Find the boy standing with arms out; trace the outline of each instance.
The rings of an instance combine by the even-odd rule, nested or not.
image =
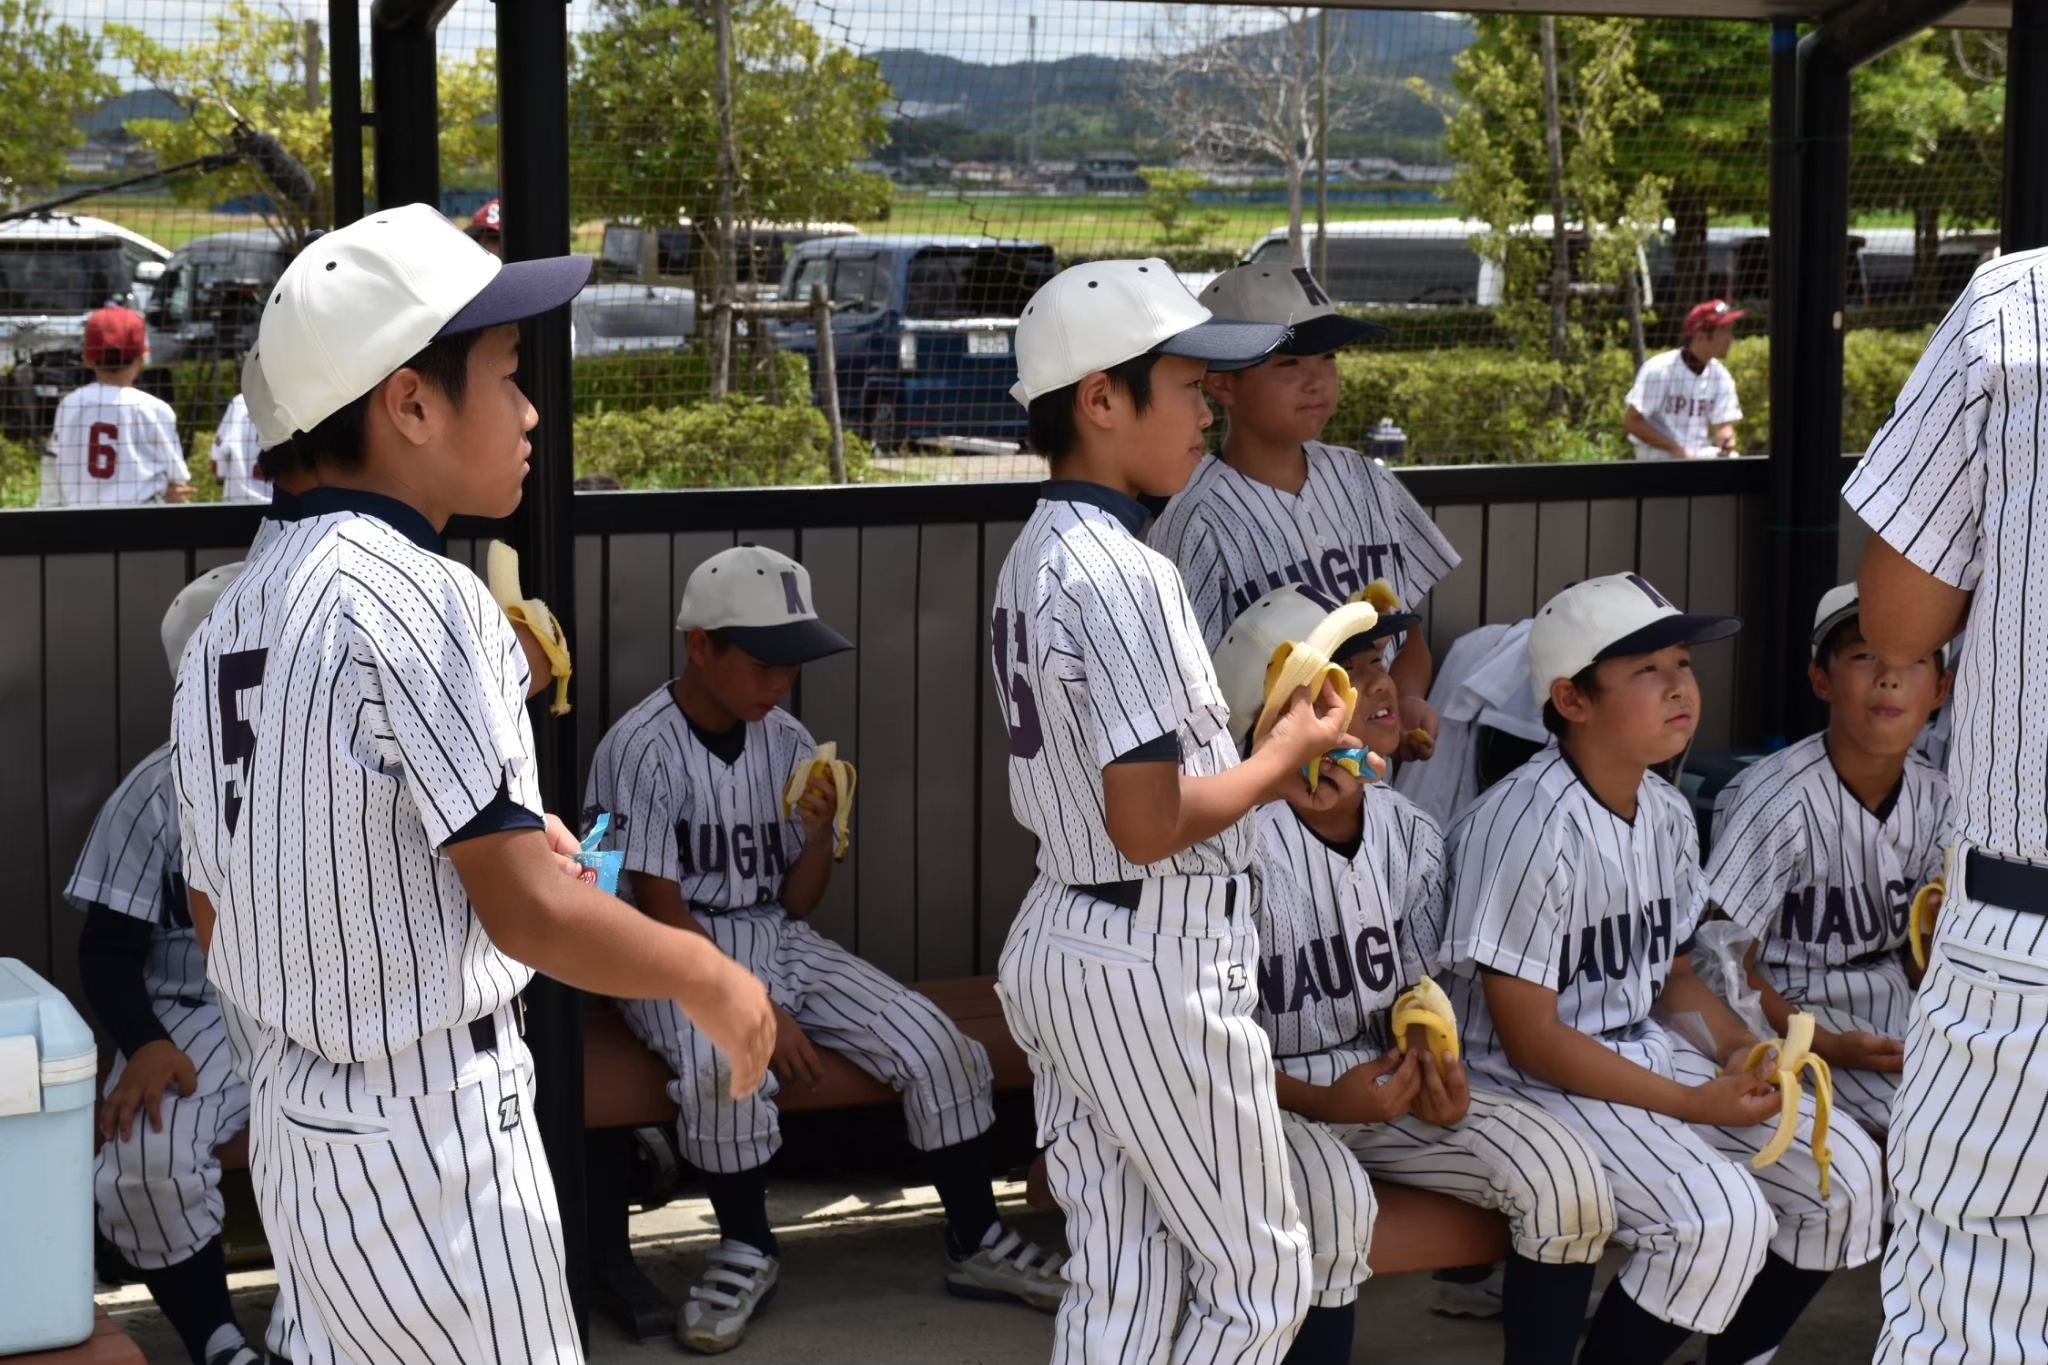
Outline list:
[[[1201,385],[1207,365],[1252,363],[1281,339],[1281,327],[1212,322],[1161,260],[1096,262],[1070,268],[1038,290],[1017,327],[1018,400],[1029,409],[1030,439],[1054,473],[1003,565],[993,596],[991,658],[1009,736],[1011,809],[1039,841],[1039,874],[1011,928],[998,971],[1007,1022],[1032,1063],[1037,1124],[1071,1248],[1052,1357],[1056,1365],[1173,1360],[1275,1365],[1309,1304],[1309,1255],[1290,1188],[1269,1044],[1255,1019],[1251,809],[1273,798],[1304,762],[1344,743],[1335,692],[1297,700],[1254,755],[1240,765],[1208,654],[1174,565],[1136,539],[1144,514],[1137,496],[1174,494],[1197,462],[1209,417]]]
[[[1782,1034],[1789,1014],[1801,1009],[1817,1017],[1812,1050],[1830,1063],[1838,1104],[1881,1141],[1889,1126],[1917,974],[1907,963],[1910,902],[1917,890],[1943,874],[1944,846],[1952,818],[1946,777],[1913,751],[1933,710],[1946,702],[1948,683],[1939,652],[1899,668],[1883,664],[1861,635],[1856,584],[1850,582],[1825,594],[1816,613],[1809,675],[1816,694],[1830,706],[1827,729],[1755,763],[1721,791],[1715,805],[1713,850],[1707,871],[1710,899],[1757,941],[1749,956],[1750,974],[1772,1026]]]
[[[1459,555],[1391,472],[1353,449],[1323,444],[1319,438],[1336,410],[1341,385],[1335,352],[1369,337],[1372,325],[1339,314],[1306,268],[1248,264],[1224,273],[1204,289],[1201,302],[1221,316],[1285,325],[1287,338],[1258,366],[1208,376],[1208,394],[1227,414],[1229,426],[1219,454],[1205,458],[1148,533],[1148,541],[1181,569],[1205,642],[1213,649],[1233,620],[1261,596],[1290,582],[1306,583],[1341,603],[1375,579],[1387,579],[1399,600],[1412,606],[1459,563]],[[1406,737],[1414,728],[1435,732],[1435,718],[1426,701],[1433,667],[1424,633],[1417,629],[1400,641],[1392,667],[1403,703],[1403,758],[1427,757],[1428,748]]]
[[[1695,1331],[1710,1334],[1709,1365],[1746,1365],[1769,1358],[1831,1272],[1875,1258],[1880,1247],[1880,1152],[1853,1124],[1834,1128],[1831,1193],[1822,1197],[1811,1141],[1812,1097],[1802,1100],[1800,1135],[1779,1163],[1753,1172],[1749,1161],[1771,1138],[1780,1096],[1742,1063],[1755,1039],[1691,969],[1690,946],[1705,899],[1693,815],[1682,795],[1648,770],[1685,751],[1701,704],[1690,647],[1734,633],[1734,618],[1682,614],[1636,574],[1616,574],[1574,584],[1538,611],[1528,640],[1532,676],[1558,747],[1544,750],[1487,791],[1455,823],[1449,835],[1450,918],[1442,952],[1473,1074],[1571,1123],[1602,1158],[1618,1219],[1614,1239],[1632,1253],[1590,1325],[1580,1365],[1659,1365]]]
[[[61,400],[55,417],[45,473],[44,505],[79,507],[185,502],[193,492],[172,408],[167,403],[135,387],[148,358],[144,318],[129,309],[109,306],[89,314],[85,332],[85,357],[96,378]]]
[[[295,1360],[403,1362],[580,1361],[552,1180],[531,1123],[532,1065],[519,1031],[518,994],[538,968],[577,988],[636,998],[673,997],[732,1058],[736,1093],[760,1083],[775,1025],[762,986],[703,938],[656,923],[576,877],[574,836],[542,811],[526,701],[530,672],[510,624],[476,574],[440,554],[440,532],[453,514],[505,517],[520,503],[534,411],[515,384],[520,320],[568,303],[589,277],[588,257],[501,264],[427,205],[383,210],[311,243],[286,270],[265,307],[258,344],[267,412],[251,413],[260,432],[293,434],[262,457],[278,480],[308,476],[292,522],[262,545],[185,652],[174,702],[175,779],[194,921],[218,992],[250,1020],[251,1169],[271,1246],[286,1262],[296,1297]]]
[[[1643,363],[1625,400],[1624,430],[1639,460],[1711,458],[1738,454],[1736,424],[1743,416],[1735,383],[1722,361],[1731,349],[1735,325],[1745,314],[1719,298],[1695,305],[1684,320],[1682,347],[1650,357]]]

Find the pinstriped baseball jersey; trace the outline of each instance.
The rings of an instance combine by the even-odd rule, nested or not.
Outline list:
[[[1234,766],[1238,759],[1228,733],[1228,712],[1180,577],[1170,561],[1135,538],[1138,504],[1097,486],[1053,483],[1029,517],[1001,569],[993,597],[991,659],[1009,736],[1009,779],[1013,814],[1039,841],[1038,868],[1054,882],[1078,886],[1164,875],[1227,875],[1244,870],[1250,859],[1255,834],[1249,816],[1221,833],[1158,863],[1143,868],[1124,860],[1106,831],[1101,769],[1115,758],[1169,734],[1178,739],[1184,772],[1209,776]]]
[[[1213,649],[1235,618],[1261,596],[1290,582],[1306,582],[1341,601],[1375,579],[1388,578],[1405,604],[1414,604],[1459,563],[1459,556],[1416,501],[1386,468],[1350,449],[1310,441],[1303,446],[1309,472],[1300,493],[1291,494],[1240,473],[1215,455],[1206,457],[1150,530],[1147,541],[1180,567],[1205,643]]]
[[[442,845],[504,795],[537,818],[541,810],[525,701],[528,667],[508,622],[474,572],[436,553],[438,539],[420,516],[397,502],[356,495],[355,505],[379,509],[308,516],[283,529],[222,596],[184,657],[174,702],[175,766],[187,880],[212,898],[218,917],[210,968],[221,993],[257,1023],[336,1063],[395,1057],[423,1037],[491,1014],[509,1003],[533,973],[492,946]],[[422,1057],[419,1085],[454,1084],[453,1074],[432,1078]]]
[[[2048,863],[2048,729],[2038,720],[2043,677],[2048,675],[2048,565],[2037,552],[2039,528],[2048,525],[2048,483],[2041,475],[2042,371],[2048,355],[2048,248],[2002,256],[1980,268],[1937,330],[1843,494],[1878,536],[1917,566],[1951,586],[1973,592],[1968,637],[1960,652],[1949,757],[1958,839],[2007,857]]]
[[[1457,970],[1450,990],[1474,1068],[1515,1078],[1487,1011],[1477,969],[1490,969],[1558,991],[1558,1017],[1568,1026],[1626,1044],[1622,1034],[1647,1020],[1678,953],[1692,938],[1704,897],[1694,818],[1683,796],[1654,774],[1643,775],[1634,821],[1625,820],[1600,802],[1560,749],[1541,752],[1487,791],[1454,823],[1447,840],[1449,915],[1440,960]]]
[[[1802,994],[1808,977],[1896,951],[1905,944],[1909,904],[1914,891],[1941,872],[1949,819],[1949,794],[1946,779],[1916,755],[1908,755],[1899,788],[1878,812],[1867,810],[1834,770],[1822,732],[1754,764],[1721,791],[1715,804],[1714,847],[1707,871],[1709,897],[1760,942],[1759,958],[1776,984]]]
[[[98,813],[63,895],[80,911],[96,904],[156,926],[144,970],[144,982],[152,1001],[208,997],[205,960],[193,930],[178,853],[178,831],[172,780],[172,745],[168,741],[148,755],[126,775]]]
[[[59,402],[50,443],[64,506],[140,504],[160,499],[171,484],[191,482],[172,408],[162,400],[135,388],[93,383],[78,388]]]
[[[1389,1012],[1396,997],[1432,968],[1420,943],[1433,943],[1442,909],[1442,836],[1433,822],[1408,800],[1382,785],[1365,788],[1362,839],[1350,856],[1326,843],[1284,802],[1274,802],[1258,812],[1259,844],[1254,863],[1262,888],[1253,906],[1260,953],[1257,974],[1260,1002],[1258,1017],[1281,1057],[1317,1053],[1348,1045],[1382,1053],[1390,1047]]]
[[[586,808],[613,814],[607,846],[623,851],[625,869],[677,882],[687,905],[697,913],[714,914],[778,903],[782,881],[804,844],[801,822],[783,815],[780,797],[799,760],[810,758],[815,743],[800,722],[780,707],[746,728],[744,747],[730,765],[707,750],[665,685],[623,715],[606,734],[594,754],[586,789]]]
[[[270,498],[270,486],[257,469],[260,452],[259,437],[244,395],[238,393],[231,402],[217,429],[210,454],[214,475],[221,481],[224,500],[232,502],[267,502]]]

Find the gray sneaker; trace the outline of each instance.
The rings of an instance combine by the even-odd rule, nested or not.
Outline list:
[[[1047,1313],[1056,1312],[1066,1284],[1063,1272],[1064,1258],[1052,1255],[999,1223],[992,1226],[981,1247],[970,1257],[960,1258],[948,1253],[947,1292],[971,1299],[1009,1299]]]
[[[706,1267],[700,1281],[692,1287],[678,1322],[677,1337],[683,1346],[698,1353],[713,1354],[729,1351],[742,1342],[752,1315],[772,1298],[778,1283],[779,1261],[740,1241],[726,1240],[707,1252]]]
[[[1496,1265],[1484,1280],[1464,1282],[1438,1277],[1432,1279],[1428,1310],[1439,1316],[1490,1319],[1500,1317],[1502,1310],[1503,1266]]]

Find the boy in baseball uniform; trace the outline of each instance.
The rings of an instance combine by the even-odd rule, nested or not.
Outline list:
[[[1365,1278],[1375,1208],[1372,1179],[1436,1190],[1509,1215],[1515,1240],[1502,1291],[1506,1357],[1512,1365],[1572,1365],[1598,1258],[1616,1217],[1598,1156],[1570,1125],[1526,1101],[1468,1083],[1455,1054],[1432,1055],[1419,1032],[1410,1040],[1391,1035],[1394,1000],[1433,969],[1443,910],[1442,835],[1430,817],[1382,782],[1352,773],[1324,756],[1315,792],[1299,779],[1257,814],[1258,1016],[1277,1054],[1277,1086],[1297,1196],[1312,1248],[1314,1300],[1288,1359],[1298,1365],[1343,1365],[1351,1360],[1354,1301]],[[1248,737],[1262,705],[1267,664],[1277,646],[1306,639],[1336,604],[1316,590],[1292,584],[1261,599],[1235,621],[1214,656],[1238,740]],[[1387,666],[1392,639],[1420,624],[1413,614],[1389,612],[1333,654],[1358,692],[1348,742],[1384,758],[1400,744],[1398,692]]]
[[[1204,289],[1200,301],[1219,316],[1286,326],[1287,338],[1258,366],[1208,375],[1207,392],[1228,418],[1221,450],[1203,460],[1151,529],[1147,540],[1181,569],[1205,641],[1213,649],[1233,620],[1261,596],[1290,582],[1302,582],[1341,602],[1375,579],[1387,579],[1401,601],[1412,606],[1459,563],[1459,556],[1411,495],[1384,466],[1350,448],[1325,444],[1319,438],[1336,410],[1340,389],[1336,352],[1372,336],[1374,325],[1339,314],[1307,269],[1256,263],[1225,272]],[[1404,714],[1402,758],[1426,757],[1431,745],[1408,735],[1417,728],[1433,735],[1437,724],[1427,702],[1433,661],[1420,630],[1406,633],[1393,659]]]
[[[309,475],[290,522],[258,549],[184,652],[174,704],[174,775],[189,901],[213,985],[249,1021],[251,1171],[272,1251],[285,1260],[296,1299],[290,1354],[299,1362],[581,1361],[552,1180],[532,1122],[532,1062],[521,1037],[518,995],[537,969],[580,989],[643,998],[670,996],[733,1057],[733,1090],[757,1086],[773,1046],[774,1020],[762,985],[701,937],[658,924],[580,880],[574,835],[542,809],[526,700],[532,677],[509,621],[475,573],[441,554],[441,533],[451,515],[508,516],[520,503],[535,412],[516,384],[520,321],[566,304],[589,278],[588,258],[502,263],[425,204],[380,210],[309,245],[287,268],[267,301],[256,344],[266,412],[251,414],[261,434],[291,433],[261,457],[277,479]]]
[[[84,348],[86,363],[94,372],[94,380],[69,393],[58,405],[48,446],[41,505],[77,507],[185,502],[193,491],[174,412],[166,402],[136,387],[148,359],[145,321],[140,314],[119,306],[91,312],[86,321]]]
[[[1158,259],[1072,266],[1038,290],[1019,319],[1015,396],[1027,409],[1031,444],[1050,461],[1052,477],[999,572],[991,616],[990,657],[1008,739],[1011,810],[1038,841],[1038,872],[1003,947],[998,977],[1007,1023],[1032,1063],[1038,1132],[1071,1247],[1052,1354],[1055,1365],[1172,1359],[1275,1365],[1310,1303],[1309,1253],[1291,1191],[1270,1046],[1256,1019],[1252,811],[1343,737],[1335,690],[1296,699],[1261,747],[1240,763],[1208,652],[1174,564],[1139,541],[1143,496],[1176,493],[1199,460],[1209,415],[1201,381],[1210,364],[1250,364],[1281,340],[1282,327],[1216,322]]]
[[[707,1353],[730,1350],[778,1284],[780,1251],[767,1219],[765,1164],[781,1145],[775,1093],[817,1082],[816,1043],[830,1046],[902,1093],[910,1140],[922,1151],[947,1213],[947,1288],[969,1297],[1010,1297],[1051,1312],[1064,1289],[1057,1260],[1003,1226],[993,1198],[986,1134],[993,1121],[990,1060],[937,1007],[806,924],[826,888],[839,846],[835,785],[814,773],[793,809],[783,804],[793,774],[811,764],[815,740],[782,705],[804,664],[853,647],[814,613],[809,574],[802,565],[770,549],[745,544],[714,555],[691,573],[677,620],[689,656],[686,671],[620,717],[596,750],[587,786],[586,817],[610,813],[609,845],[622,851],[633,900],[649,917],[709,939],[764,982],[774,1003],[778,1034],[772,1079],[752,1096],[732,1097],[728,1062],[670,1000],[624,1000],[621,1005],[632,1031],[674,1069],[680,1150],[703,1174],[723,1236],[684,1309],[678,1333],[686,1346]]]
[[[227,1021],[205,974],[205,960],[194,933],[182,874],[171,772],[172,744],[167,740],[132,769],[100,810],[64,894],[86,916],[78,950],[85,997],[118,1053],[98,1117],[100,1144],[95,1160],[95,1205],[99,1232],[140,1275],[196,1365],[253,1365],[257,1355],[246,1345],[229,1297],[220,1235],[224,1210],[216,1148],[247,1126],[248,1091],[234,1068]],[[162,623],[162,640],[173,673],[192,633],[242,564],[212,569],[176,595]]]
[[[1710,900],[1754,937],[1749,972],[1770,1022],[1782,1035],[1789,1015],[1801,1009],[1817,1017],[1812,1050],[1831,1064],[1837,1104],[1881,1141],[1889,1125],[1917,972],[1909,950],[1909,908],[1916,891],[1943,874],[1944,847],[1952,818],[1945,776],[1914,751],[1931,712],[1946,702],[1949,682],[1940,651],[1897,668],[1883,663],[1862,637],[1854,582],[1824,594],[1816,614],[1808,673],[1817,696],[1830,706],[1827,728],[1750,766],[1717,796],[1707,881]]]
[[[1602,1157],[1618,1221],[1613,1237],[1630,1255],[1594,1317],[1580,1358],[1583,1365],[1658,1365],[1695,1331],[1708,1333],[1711,1365],[1767,1361],[1830,1272],[1869,1261],[1880,1249],[1880,1155],[1873,1141],[1851,1123],[1832,1130],[1832,1183],[1824,1196],[1811,1142],[1812,1097],[1802,1101],[1796,1142],[1777,1164],[1751,1169],[1781,1110],[1777,1091],[1743,1065],[1755,1038],[1692,971],[1689,946],[1705,902],[1694,818],[1684,797],[1649,770],[1684,751],[1701,705],[1690,650],[1738,629],[1734,618],[1683,614],[1636,574],[1585,580],[1557,595],[1537,613],[1528,641],[1532,676],[1557,742],[1496,784],[1458,818],[1448,837],[1450,919],[1441,953],[1473,1076],[1571,1123]]]

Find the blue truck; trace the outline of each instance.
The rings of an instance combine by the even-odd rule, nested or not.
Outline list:
[[[952,436],[1022,440],[1025,410],[1007,395],[1016,377],[1013,342],[1017,319],[1033,293],[1059,269],[1053,251],[1041,243],[966,236],[874,235],[815,239],[792,249],[778,295],[785,301],[808,299],[814,286],[825,285],[834,304],[833,339],[841,411],[848,425],[883,450],[909,441]],[[811,322],[783,322],[774,329],[778,346],[810,355],[816,385],[816,335]]]

